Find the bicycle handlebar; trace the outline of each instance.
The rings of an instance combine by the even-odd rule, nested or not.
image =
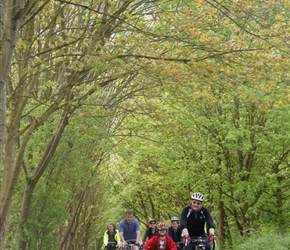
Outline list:
[[[111,249],[115,249],[114,250],[118,248],[119,249],[120,248],[117,244],[116,242],[108,242],[107,246],[106,244],[104,248],[106,250],[108,249],[109,250]]]
[[[193,238],[191,238],[190,242],[193,243],[202,244],[206,242],[209,242],[207,238],[197,237]],[[215,241],[214,239],[213,244],[212,250],[214,250],[216,246],[216,239]]]
[[[130,243],[128,244],[124,244],[122,248],[123,249],[125,250],[132,249],[133,246],[138,246],[140,249],[142,246],[142,244],[138,243],[132,243],[134,244]]]
[[[189,241],[192,243],[201,243],[208,242],[208,239],[207,238],[197,237],[198,238],[193,238]]]

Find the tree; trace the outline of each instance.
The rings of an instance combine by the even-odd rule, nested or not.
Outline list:
[[[0,57],[1,64],[0,71],[0,142],[0,160],[4,167],[2,178],[0,198],[1,203],[0,216],[0,248],[2,249],[8,221],[7,214],[9,214],[11,203],[11,196],[14,191],[10,187],[10,181],[17,176],[13,176],[14,168],[9,164],[7,164],[7,161],[2,159],[4,140],[7,141],[7,136],[5,136],[6,116],[6,93],[8,77],[15,47],[18,41],[19,32],[24,19],[28,15],[35,10],[34,8],[36,1],[29,1],[26,5],[26,1],[18,1],[16,7],[12,1],[6,1],[4,0],[0,2],[1,8],[0,31],[1,40],[0,47],[1,52]],[[15,140],[11,142],[12,146],[16,142]]]
[[[62,139],[68,129],[76,132],[77,126],[70,122],[82,112],[106,117],[108,125],[115,133],[106,133],[110,139],[101,143],[101,152],[88,156],[91,160],[102,159],[104,145],[112,143],[115,155],[110,156],[111,162],[95,166],[113,168],[118,159],[124,171],[114,168],[119,175],[115,185],[121,189],[120,195],[127,198],[122,205],[133,206],[143,218],[144,223],[151,214],[164,219],[172,212],[178,211],[180,204],[186,203],[193,186],[192,178],[202,190],[207,190],[208,182],[214,183],[216,189],[209,194],[209,201],[219,203],[220,215],[214,210],[219,221],[220,237],[230,239],[229,230],[236,227],[243,235],[251,227],[256,227],[257,212],[266,197],[262,190],[269,185],[258,173],[270,172],[270,183],[275,184],[269,194],[278,201],[289,194],[283,191],[288,175],[286,159],[288,152],[286,136],[287,124],[280,131],[281,144],[275,140],[277,158],[267,150],[282,119],[289,117],[283,108],[288,99],[282,89],[288,93],[288,78],[287,39],[288,33],[286,3],[231,2],[201,1],[108,1],[72,2],[64,1],[30,2],[10,22],[16,20],[15,39],[20,28],[21,32],[11,66],[7,71],[1,70],[1,87],[7,90],[8,129],[5,138],[4,171],[2,177],[0,215],[1,236],[0,241],[3,244],[14,192],[19,179],[25,180],[25,190],[22,203],[20,236],[28,229],[32,205],[32,194],[36,193],[37,187],[45,187],[41,180],[51,165],[58,148],[65,148]],[[90,195],[95,188],[89,180],[83,189],[71,190],[72,201],[67,201],[71,218],[67,218],[60,230],[63,234],[62,247],[74,246],[71,237],[65,237],[79,228],[86,229],[90,227],[78,224],[80,217],[90,213],[80,203],[95,204]],[[136,169],[147,172],[153,182],[162,182],[169,189],[159,205],[159,196],[146,192],[145,185],[132,182],[131,174],[138,180],[147,180]],[[165,179],[165,172],[179,184],[180,188],[176,190],[171,187],[172,181]],[[27,239],[20,237],[20,247],[32,246]],[[246,185],[254,183],[253,188],[248,196],[245,195]],[[5,53],[3,44],[9,45],[13,38],[5,38],[1,48]],[[279,123],[271,115],[280,110]],[[130,191],[122,189],[122,182],[131,187]],[[2,95],[2,114],[7,106]],[[85,126],[92,123],[83,118],[81,122]],[[284,214],[287,205],[278,204]],[[206,165],[213,166],[211,173],[207,171]],[[78,235],[78,240],[86,241],[85,237]],[[168,209],[167,201],[175,205]],[[268,164],[274,156],[275,164]],[[144,97],[153,97],[148,103]],[[58,162],[53,164],[59,168],[62,164]],[[10,72],[9,81],[4,74]],[[5,6],[5,10],[17,10]],[[88,170],[79,162],[78,166]],[[6,118],[2,116],[1,125]],[[163,191],[158,188],[158,195]],[[237,214],[241,219],[234,219]],[[75,143],[69,141],[73,148]],[[71,226],[66,226],[67,220]]]
[[[113,67],[119,64],[112,61],[118,51],[113,54],[109,54],[111,46],[105,49],[104,45],[110,45],[110,40],[118,27],[123,25],[128,12],[133,11],[141,5],[144,1],[128,1],[112,4],[108,1],[97,1],[94,5],[72,4],[64,2],[31,2],[19,12],[13,12],[15,16],[11,15],[7,17],[11,23],[18,25],[14,37],[23,21],[23,28],[18,45],[16,55],[10,72],[18,72],[11,76],[8,87],[8,96],[9,114],[8,129],[5,141],[4,170],[1,191],[1,214],[0,218],[1,232],[1,244],[3,244],[9,216],[13,194],[20,174],[21,167],[23,167],[27,182],[26,190],[23,197],[23,206],[20,218],[24,221],[29,217],[29,211],[31,207],[32,195],[41,177],[47,168],[52,158],[69,119],[76,109],[81,106],[86,99],[100,88],[115,84],[118,78],[125,86],[134,78],[134,73]],[[43,150],[39,162],[32,166],[26,164],[26,154],[27,146],[33,135],[44,123],[53,121],[55,125],[52,134],[46,145],[43,145]],[[17,42],[9,37],[4,39],[7,45],[10,41]],[[71,22],[65,22],[73,16],[77,17]],[[15,10],[12,5],[5,10]],[[11,49],[6,51],[12,57]],[[51,116],[57,113],[59,118]],[[21,58],[26,58],[25,62]]]
[[[281,21],[286,19],[281,4],[251,5],[222,5],[211,1],[207,1],[213,8],[197,5],[200,9],[187,13],[188,19],[184,18],[178,19],[173,13],[167,21],[171,25],[175,21],[176,31],[183,36],[182,43],[185,47],[183,52],[188,56],[184,59],[186,66],[165,60],[156,65],[156,79],[166,86],[159,93],[162,111],[152,110],[148,116],[160,122],[154,131],[163,131],[163,146],[171,147],[170,154],[161,153],[157,159],[169,158],[173,160],[167,165],[174,166],[177,161],[183,170],[178,175],[190,186],[193,177],[200,189],[208,191],[208,184],[217,188],[208,197],[217,202],[219,211],[214,211],[217,215],[222,249],[233,240],[230,232],[237,229],[243,237],[248,237],[252,229],[257,229],[262,218],[272,214],[278,215],[272,211],[264,217],[260,212],[267,197],[280,202],[287,199],[286,183],[282,181],[289,174],[286,170],[288,153],[288,138],[286,134],[288,123],[278,121],[288,120],[288,114],[280,111],[286,109],[288,102],[287,68],[289,63],[287,57],[283,56],[287,49],[284,42],[288,27]],[[127,158],[131,158],[133,154],[132,149],[139,151],[138,143],[145,143],[141,140],[133,141],[126,155],[121,154],[127,164],[121,166],[129,174]],[[123,197],[133,197],[127,201],[129,205],[141,203],[144,198],[138,194],[131,187],[130,194],[126,191]],[[279,222],[287,215],[282,211],[288,206],[275,203],[279,208]],[[144,162],[130,163],[131,169],[140,169]],[[166,190],[171,190],[166,184],[167,178],[153,179],[164,184]],[[138,126],[138,131],[148,130],[147,126],[142,127]],[[281,144],[272,137],[275,133],[281,142]],[[151,165],[145,154],[144,163]],[[137,183],[130,179],[131,185],[136,187]],[[274,114],[279,114],[277,120],[272,119]],[[144,190],[142,183],[137,189]],[[154,138],[154,133],[145,138]],[[273,147],[275,143],[275,152],[269,149]],[[274,17],[269,19],[263,18],[266,16]],[[153,153],[147,148],[147,154]],[[205,12],[211,14],[204,17]],[[138,133],[130,133],[138,137]],[[152,191],[151,196],[157,198]],[[274,27],[279,27],[278,33]],[[271,181],[264,176],[271,177]],[[281,129],[272,129],[277,126]],[[177,53],[178,49],[171,52]],[[280,222],[275,225],[280,227]],[[164,129],[160,129],[161,123]],[[211,171],[207,170],[211,165]]]

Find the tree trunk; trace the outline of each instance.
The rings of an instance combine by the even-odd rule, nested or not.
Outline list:
[[[30,11],[37,0],[33,0],[28,3],[24,0],[12,1],[2,1],[0,3],[1,8],[0,19],[0,51],[0,163],[3,163],[4,167],[1,186],[0,199],[0,250],[3,249],[5,236],[7,231],[8,223],[8,218],[10,213],[12,198],[18,177],[17,171],[19,170],[19,164],[17,168],[12,164],[13,160],[9,158],[10,164],[7,164],[7,160],[2,161],[3,156],[4,142],[7,142],[5,131],[6,123],[6,88],[8,76],[13,54],[17,43],[19,31],[24,17],[28,14],[27,10]],[[11,149],[15,151],[14,142],[11,142]],[[5,150],[5,154],[11,154],[11,152],[7,152],[7,147]]]
[[[219,213],[218,218],[218,232],[219,244],[219,248],[220,250],[224,250],[225,231],[225,213],[223,201],[219,200],[217,205]]]
[[[21,225],[19,229],[19,243],[18,241],[19,249],[25,250],[27,243],[25,237],[23,237],[24,233],[23,231],[25,227],[25,223],[30,216],[30,212],[32,203],[32,199],[35,188],[38,182],[48,165],[55,151],[66,126],[68,124],[69,104],[70,99],[71,101],[72,95],[68,93],[67,99],[68,107],[63,112],[56,130],[52,136],[42,157],[35,171],[33,176],[29,181],[29,177],[25,189],[23,197],[21,211],[20,215]]]
[[[26,186],[23,198],[22,204],[20,217],[21,223],[18,238],[19,245],[18,249],[23,249],[23,250],[27,249],[26,247],[27,243],[26,241],[26,237],[24,236],[25,226],[27,220],[30,216],[30,211],[32,200],[32,198],[36,184],[34,181],[30,181]]]
[[[73,247],[71,238],[74,237],[75,233],[75,229],[77,228],[75,224],[76,224],[78,220],[77,219],[80,214],[82,210],[82,206],[84,197],[85,195],[85,191],[83,191],[76,195],[77,196],[76,199],[78,202],[77,206],[73,208],[72,216],[67,226],[62,234],[62,238],[60,244],[60,249],[65,250],[69,250]]]

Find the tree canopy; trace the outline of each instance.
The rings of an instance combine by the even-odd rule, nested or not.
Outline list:
[[[2,0],[0,24],[0,157],[1,161],[0,224],[0,249],[77,249],[100,248],[106,224],[111,221],[118,224],[127,209],[133,209],[144,230],[150,218],[167,222],[172,215],[180,215],[182,207],[188,204],[190,193],[196,191],[204,192],[206,199],[205,206],[209,208],[215,220],[220,250],[231,249],[242,239],[248,247],[253,234],[268,228],[282,234],[289,231],[289,108],[289,3],[285,1],[169,1],[163,0],[75,1],[10,1]]]

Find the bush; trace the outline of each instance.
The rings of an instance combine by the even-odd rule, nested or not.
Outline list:
[[[263,250],[267,249],[276,250],[289,250],[290,248],[290,238],[289,234],[287,235],[283,235],[273,232],[262,232],[258,233],[260,234],[252,235],[252,237],[235,247],[233,250],[250,250],[248,249]]]

